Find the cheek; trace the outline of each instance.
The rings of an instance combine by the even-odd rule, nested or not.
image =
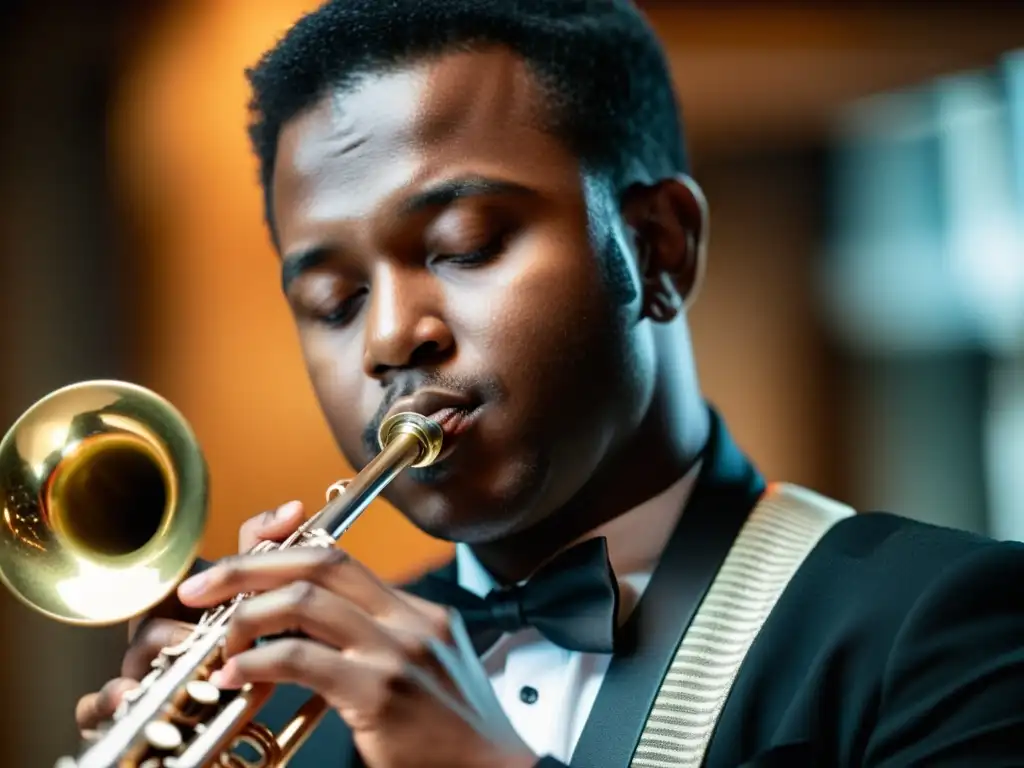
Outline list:
[[[618,332],[613,319],[614,310],[588,244],[575,243],[567,239],[550,238],[547,243],[525,242],[518,245],[514,254],[490,276],[487,289],[461,303],[463,307],[474,307],[473,318],[462,313],[467,337],[472,340],[475,355],[487,360],[487,366],[495,370],[507,385],[511,395],[536,400],[586,376],[606,364],[609,336]]]
[[[367,380],[362,371],[362,351],[361,340],[347,338],[348,333],[333,333],[317,329],[305,329],[300,332],[300,340],[309,378],[322,411],[346,457],[351,459],[360,454],[362,430],[375,412],[377,402],[371,402],[370,389],[364,385]]]

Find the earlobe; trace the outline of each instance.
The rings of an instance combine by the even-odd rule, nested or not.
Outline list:
[[[664,323],[670,321],[685,309],[685,300],[679,293],[670,277],[663,273],[644,279],[644,316],[657,322]]]

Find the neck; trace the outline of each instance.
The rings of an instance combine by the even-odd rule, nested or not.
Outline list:
[[[634,435],[609,456],[569,503],[536,525],[499,541],[473,546],[474,555],[500,583],[514,583],[529,576],[545,562],[595,529],[622,515],[662,492],[685,475],[700,457],[709,436],[710,421],[707,407],[694,381],[680,381],[678,375],[661,376],[649,409]]]

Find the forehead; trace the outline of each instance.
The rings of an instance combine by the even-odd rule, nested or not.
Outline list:
[[[428,182],[460,175],[491,176],[553,194],[572,192],[580,185],[578,162],[565,146],[543,127],[543,95],[524,61],[510,52],[494,50],[485,52],[461,53],[383,73],[363,76],[343,91],[332,93],[285,125],[280,137],[274,176],[274,215],[282,242],[304,238],[304,230],[319,222],[366,218]]]

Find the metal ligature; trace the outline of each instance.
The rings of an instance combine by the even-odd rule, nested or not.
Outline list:
[[[171,404],[146,388],[118,381],[88,381],[62,388],[41,399],[25,412],[0,442],[0,501],[3,505],[3,524],[0,528],[0,580],[27,606],[59,622],[98,627],[123,622],[148,610],[168,597],[193,565],[206,527],[209,483],[205,459],[189,424]],[[224,663],[222,651],[229,621],[245,594],[205,614],[186,641],[163,650],[138,688],[126,696],[112,721],[86,742],[78,756],[59,759],[57,768],[274,768],[285,766],[328,710],[324,700],[313,696],[277,734],[253,720],[274,686],[249,684],[238,691],[221,691],[209,682],[210,675]],[[303,546],[331,547],[395,477],[407,468],[431,465],[440,453],[443,437],[441,426],[417,413],[400,413],[386,420],[377,433],[381,451],[356,477],[330,486],[325,506],[282,544],[265,542],[252,551]]]

